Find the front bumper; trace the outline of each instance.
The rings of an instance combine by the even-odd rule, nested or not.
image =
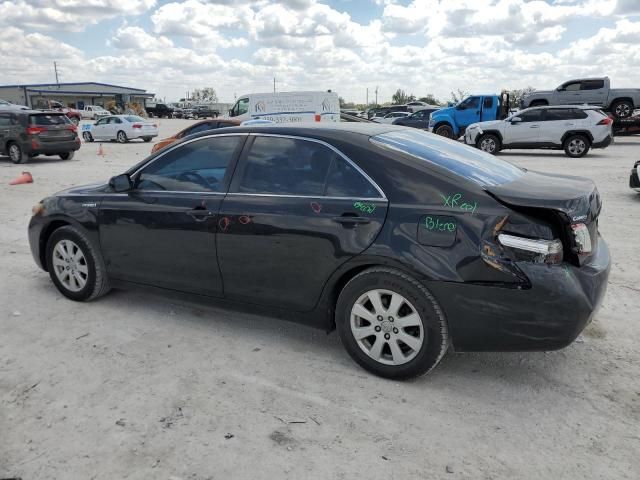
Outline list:
[[[601,303],[606,291],[611,262],[608,246],[600,236],[596,253],[590,257],[589,263],[576,267],[567,263],[554,266],[521,262],[517,264],[530,280],[531,288],[523,289],[473,284],[434,282],[428,285],[440,302],[447,317],[454,349],[458,351],[544,351],[562,348],[573,342],[591,320]]]
[[[39,268],[46,270],[41,253],[45,245],[41,245],[40,242],[42,231],[45,225],[45,222],[42,216],[36,215],[37,216],[32,216],[28,228],[28,238],[31,252],[35,262]]]

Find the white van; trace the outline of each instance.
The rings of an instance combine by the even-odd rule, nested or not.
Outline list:
[[[241,96],[229,112],[229,117],[242,121],[253,119],[263,119],[278,123],[325,122],[340,122],[340,114],[338,94],[333,92],[277,92],[275,93],[261,93],[249,94]]]

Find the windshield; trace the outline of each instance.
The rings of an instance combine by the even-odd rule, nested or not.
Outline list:
[[[461,176],[482,186],[493,186],[511,182],[524,175],[524,170],[494,156],[468,146],[456,143],[438,136],[418,130],[408,129],[388,132],[371,137],[370,141],[378,145],[408,154],[418,159],[443,168],[454,174]]]

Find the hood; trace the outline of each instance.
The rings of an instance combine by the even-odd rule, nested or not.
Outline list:
[[[435,111],[431,114],[431,118],[435,118],[439,116],[445,116],[453,114],[455,110],[455,106],[451,106],[453,107],[448,107],[439,109]]]
[[[475,127],[479,127],[480,129],[485,130],[492,128],[496,128],[500,126],[504,123],[502,120],[494,120],[490,121],[478,122],[472,124],[467,127],[467,131]]]
[[[596,219],[600,212],[601,206],[600,197],[594,182],[587,178],[572,176],[549,174],[539,172],[529,171],[511,183],[485,187],[488,192],[504,203],[518,207],[549,209],[563,212],[570,222],[590,222]]]
[[[106,182],[98,182],[94,183],[85,185],[72,187],[58,192],[52,195],[56,197],[70,195],[78,195],[97,194],[102,192],[109,188],[108,183]]]

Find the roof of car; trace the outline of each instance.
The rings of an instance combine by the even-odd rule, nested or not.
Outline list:
[[[598,110],[603,108],[600,106],[590,105],[584,104],[574,105],[569,104],[565,105],[547,105],[532,107],[527,108],[527,110],[532,109],[564,109],[571,108],[575,109],[592,110]]]
[[[6,112],[24,115],[38,114],[57,115],[66,115],[65,113],[54,110],[47,110],[25,109],[4,109],[0,111],[1,112]]]
[[[330,134],[331,133],[354,134],[369,136],[373,136],[396,130],[404,130],[406,127],[375,123],[345,122],[317,122],[319,123],[291,124],[267,124],[232,127],[203,132],[195,135],[198,136],[210,135],[217,132],[257,133],[315,137],[320,136],[324,133]]]

